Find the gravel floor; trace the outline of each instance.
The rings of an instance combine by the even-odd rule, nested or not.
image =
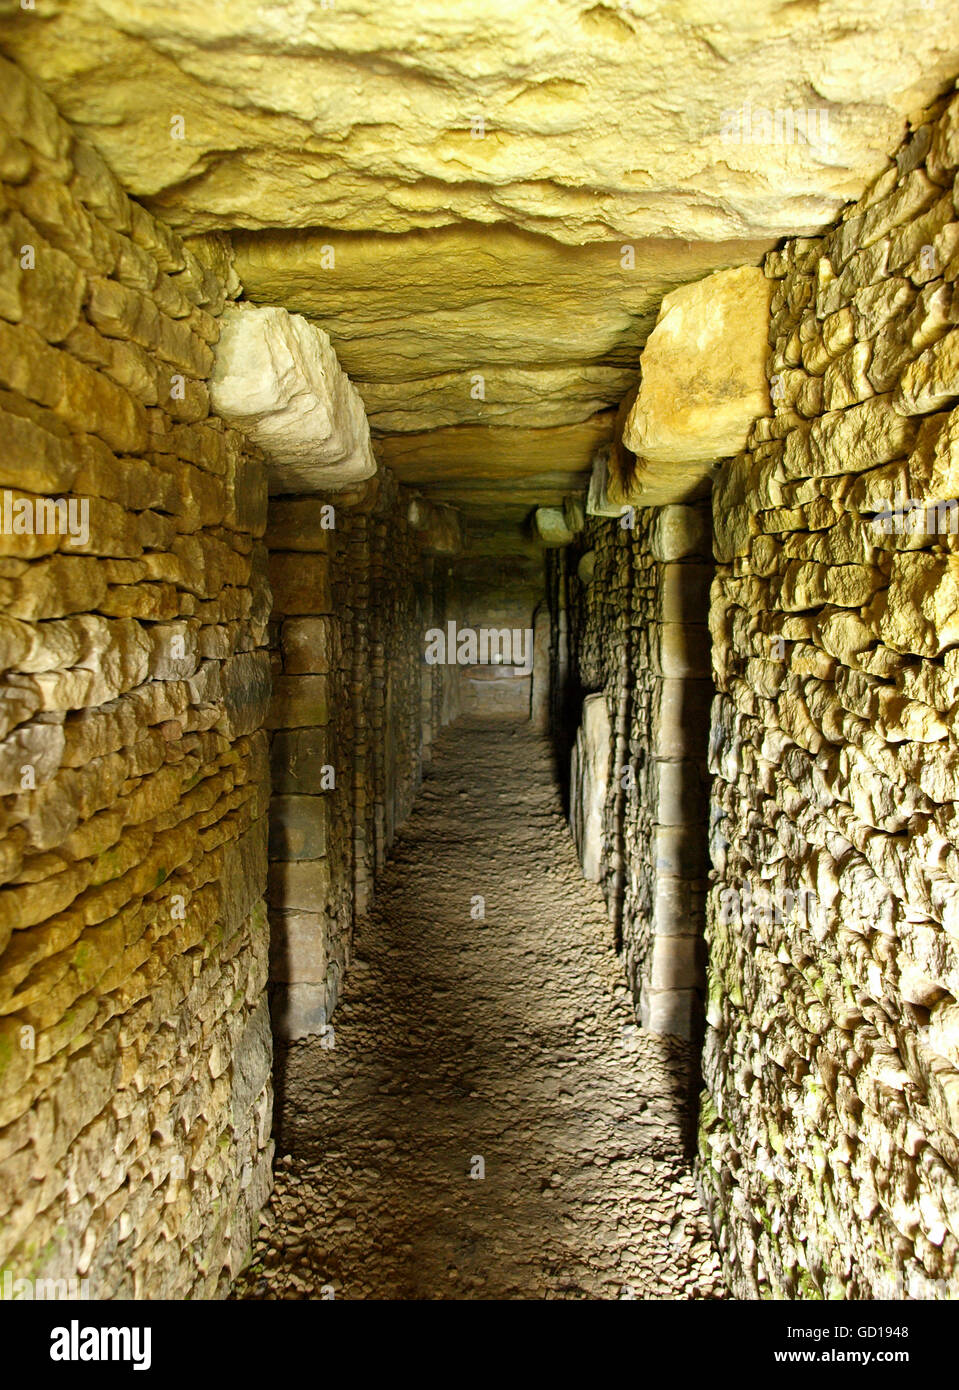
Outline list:
[[[378,886],[375,907],[359,928],[330,1047],[311,1037],[278,1057],[279,1139],[276,1187],[251,1264],[235,1289],[239,1298],[455,1299],[723,1297],[718,1264],[688,1160],[690,1055],[681,1042],[644,1033],[635,1026],[599,888],[582,880],[559,802],[547,743],[525,726],[460,721],[438,740],[431,769]],[[485,900],[485,920],[470,916],[477,894]]]

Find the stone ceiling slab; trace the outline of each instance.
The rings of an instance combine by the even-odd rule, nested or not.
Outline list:
[[[374,432],[415,431],[451,425],[492,423],[540,428],[583,421],[599,410],[615,406],[636,381],[638,359],[665,293],[707,274],[717,266],[753,265],[771,244],[763,241],[696,243],[660,239],[636,243],[625,258],[619,241],[573,247],[507,227],[472,226],[395,236],[338,234],[330,231],[234,234],[235,266],[247,296],[257,304],[279,303],[316,321],[331,337],[341,361],[362,394]]]
[[[904,119],[930,100],[959,67],[959,26],[954,2],[735,0],[721,7],[709,0],[624,0],[615,6],[592,1],[426,0],[391,7],[375,0],[326,5],[295,0],[233,0],[226,5],[163,0],[46,0],[38,11],[5,0],[1,42],[94,142],[129,189],[182,228],[321,226],[394,232],[458,222],[511,223],[569,243],[663,235],[707,240],[819,229],[862,188],[901,135]],[[776,145],[730,142],[729,111],[826,109],[829,139]],[[183,117],[183,139],[171,138],[172,117]]]
[[[528,524],[532,512],[540,505],[561,505],[569,491],[584,488],[589,477],[577,477],[572,481],[568,475],[558,482],[550,482],[551,475],[517,479],[509,487],[499,486],[464,485],[430,488],[428,494],[432,499],[445,501],[454,506],[468,521],[471,534],[476,524],[490,520],[497,526],[511,527]]]
[[[424,0],[392,7],[375,0],[229,0],[47,0],[32,10],[0,0],[0,44],[50,95],[136,197],[184,233],[228,232],[236,248],[236,267],[251,301],[302,313],[326,331],[365,404],[380,458],[404,477],[465,505],[562,504],[564,478],[585,474],[610,412],[636,383],[639,356],[665,294],[722,268],[754,264],[782,235],[818,232],[874,177],[912,119],[950,84],[959,65],[959,0],[734,0],[722,7],[713,0]],[[648,474],[643,497],[675,494],[675,480]]]
[[[555,486],[563,486],[566,479],[577,480],[564,485],[574,491],[581,477],[587,475],[594,449],[611,438],[615,412],[606,411],[578,424],[543,430],[478,426],[438,429],[415,434],[392,434],[376,440],[375,451],[380,462],[392,469],[403,482],[420,487],[432,484],[450,486],[485,484],[488,491],[507,491],[534,475],[547,475]]]

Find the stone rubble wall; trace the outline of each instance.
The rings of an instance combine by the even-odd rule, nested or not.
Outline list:
[[[710,614],[717,691],[711,733],[713,886],[708,904],[709,994],[700,1166],[731,1287],[741,1297],[959,1296],[959,750],[959,547],[954,510],[926,516],[925,505],[959,497],[959,227],[955,173],[959,158],[959,97],[942,114],[916,130],[872,188],[822,237],[792,240],[764,261],[773,286],[768,365],[774,413],[757,421],[744,453],[723,467],[714,495],[716,572]],[[902,513],[907,498],[924,510]]]
[[[602,883],[620,943],[640,1023],[654,1031],[694,1037],[702,1017],[704,980],[702,927],[706,888],[706,762],[709,698],[709,636],[705,622],[712,566],[705,508],[675,505],[634,511],[632,528],[617,520],[588,517],[580,551],[566,561],[570,619],[569,644],[573,689],[604,693],[607,717],[583,722],[572,762],[571,811],[584,871]],[[603,809],[592,807],[598,781],[605,787]],[[597,737],[609,742],[606,750],[593,746]],[[605,780],[596,770],[606,765]]]
[[[92,1298],[216,1296],[224,1291],[251,1244],[251,1225],[271,1185],[271,1042],[266,997],[268,935],[264,903],[268,783],[265,719],[271,677],[264,641],[269,605],[265,558],[266,484],[262,464],[210,410],[206,384],[225,300],[225,279],[125,194],[96,153],[74,137],[48,100],[12,65],[1,60],[0,164],[3,248],[0,263],[0,672],[0,1268],[24,1278],[86,1276]],[[89,535],[11,533],[9,505],[46,498],[89,505]]]
[[[269,718],[273,788],[270,847],[271,972],[274,1022],[282,1036],[296,1038],[322,1032],[332,1015],[348,963],[355,915],[369,909],[376,874],[382,869],[399,825],[407,817],[421,779],[423,755],[444,720],[443,684],[448,669],[424,661],[424,631],[445,621],[444,589],[432,557],[423,553],[407,517],[408,496],[384,470],[370,487],[355,493],[271,498],[268,540],[274,604],[271,649],[274,665],[274,694]]]

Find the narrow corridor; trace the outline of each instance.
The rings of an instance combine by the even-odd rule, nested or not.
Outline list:
[[[941,1356],[941,1335],[903,1344],[898,1304],[959,1299],[959,0],[765,0],[729,5],[602,0],[260,1],[21,0],[0,9],[0,1300],[121,1304],[102,1330],[57,1310],[50,1359],[104,1361],[154,1333],[160,1379],[235,1348],[310,1354],[311,1300],[651,1300],[629,1325],[713,1375],[716,1347],[765,1329],[768,1375],[807,1330],[820,1361]],[[829,1310],[896,1299],[885,1348]],[[195,1335],[204,1303],[240,1333]]]
[[[641,1032],[632,1016],[601,893],[581,877],[553,778],[550,745],[527,725],[460,720],[439,738],[429,774],[378,886],[375,908],[358,925],[354,958],[330,1035],[302,1040],[277,1059],[277,1185],[252,1261],[237,1290],[239,1297],[436,1298],[721,1297],[718,1266],[687,1158],[691,1050],[676,1039]]]

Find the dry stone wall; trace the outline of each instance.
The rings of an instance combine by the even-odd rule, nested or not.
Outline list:
[[[268,942],[264,903],[268,778],[264,721],[271,677],[263,643],[269,606],[263,545],[267,495],[262,465],[210,411],[206,384],[225,300],[222,248],[207,242],[199,255],[125,195],[105,166],[16,68],[1,60],[0,164],[3,244],[0,254],[0,873],[0,1267],[22,1278],[88,1278],[91,1297],[212,1296],[222,1292],[250,1245],[251,1224],[270,1186],[271,1044],[265,992]]]
[[[693,1037],[702,1019],[704,902],[706,889],[706,761],[709,697],[709,638],[705,621],[712,568],[705,508],[675,505],[624,512],[621,519],[588,518],[581,552],[565,561],[569,597],[572,688],[601,693],[604,709],[596,708],[597,695],[588,695],[573,757],[570,797],[573,827],[585,873],[602,883],[616,925],[640,1022],[652,1030]]]
[[[271,970],[274,1019],[279,1033],[293,1039],[326,1029],[348,964],[355,913],[368,909],[376,873],[382,868],[397,829],[408,813],[421,778],[422,753],[443,721],[444,668],[424,663],[424,631],[444,621],[444,588],[407,517],[409,499],[386,470],[359,492],[272,498],[267,536],[274,603],[271,648],[274,665],[274,694],[270,714],[273,797],[270,821]]]
[[[955,714],[959,683],[959,542],[956,519],[959,490],[959,242],[955,174],[959,158],[959,97],[942,115],[917,129],[867,194],[824,237],[792,240],[764,262],[773,287],[768,366],[774,414],[756,422],[745,452],[723,468],[714,496],[716,574],[710,615],[717,689],[711,733],[713,886],[709,902],[710,981],[701,1172],[733,1290],[742,1297],[956,1297],[959,1256],[959,746]]]

